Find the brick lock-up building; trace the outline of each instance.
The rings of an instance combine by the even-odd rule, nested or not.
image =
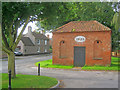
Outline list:
[[[53,33],[53,64],[70,65],[79,66],[81,67],[85,65],[91,66],[96,65],[101,65],[106,66],[111,64],[111,29],[103,25],[97,21],[72,21],[56,29]]]

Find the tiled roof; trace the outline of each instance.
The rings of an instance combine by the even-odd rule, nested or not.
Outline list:
[[[42,39],[48,39],[45,35],[38,33],[32,32],[32,33],[35,38]]]
[[[56,29],[54,32],[77,32],[90,31],[110,31],[111,29],[105,26],[97,21],[93,20],[95,21],[72,21]]]
[[[34,46],[34,45],[30,39],[29,37],[22,37],[21,40],[24,44],[26,46]]]

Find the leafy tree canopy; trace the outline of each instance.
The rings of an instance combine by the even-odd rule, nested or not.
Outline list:
[[[24,2],[3,2],[2,5],[2,48],[8,55],[8,70],[12,70],[12,77],[13,77],[17,76],[15,74],[15,64],[14,51],[21,38],[22,34],[25,29],[27,25],[30,21],[34,21],[39,20],[37,21],[45,20],[49,18],[50,19],[54,17],[53,15],[55,15],[55,11],[54,11],[57,6],[56,7],[56,3],[41,3],[37,2],[39,3],[34,2],[36,3]],[[23,27],[19,35],[17,37],[18,28],[22,26],[23,24]]]
[[[117,32],[120,27],[120,12],[116,12],[114,15],[112,22],[112,25],[115,25],[115,29]]]
[[[26,26],[30,21],[34,21],[39,20],[37,21],[46,20],[49,18],[52,19],[54,15],[54,11],[57,6],[56,7],[55,3],[38,3],[34,2],[36,3],[22,2],[3,2],[2,5],[2,28],[3,42],[3,46],[7,47],[7,49],[14,51],[14,50],[20,39],[21,38],[17,38],[17,32],[18,28],[22,26],[23,25],[24,25],[23,29],[18,37],[21,37],[21,35],[24,30]]]
[[[51,9],[52,11],[43,11],[44,14],[48,14],[52,12],[53,10],[54,11],[53,18],[47,18],[47,19],[40,22],[41,23],[41,27],[47,29],[56,29],[56,28],[69,22],[70,21],[83,21],[96,20],[105,25],[109,27],[111,26],[111,21],[115,12],[114,13],[112,6],[111,8],[112,3],[104,2],[73,2],[69,3],[65,2],[66,3],[61,2],[63,3],[57,3],[55,4],[53,9]],[[49,6],[48,8],[50,8]]]

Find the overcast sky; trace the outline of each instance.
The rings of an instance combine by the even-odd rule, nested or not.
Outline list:
[[[36,22],[31,23],[33,22],[28,23],[28,24],[24,32],[22,33],[25,34],[28,32],[28,26],[31,26],[32,27],[32,31],[35,31],[33,30],[38,29],[36,25],[35,24]],[[49,34],[49,37],[52,38],[52,33],[48,33],[44,34],[47,36]],[[18,29],[18,34],[19,34],[23,26]]]

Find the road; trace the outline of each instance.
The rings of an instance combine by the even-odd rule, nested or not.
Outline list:
[[[85,71],[72,69],[72,70],[55,69],[41,68],[41,75],[46,76],[52,77],[56,78],[61,81],[60,87],[65,88],[118,88],[118,72],[116,71]],[[51,53],[49,56],[49,54],[45,55],[41,54],[43,55],[24,56],[19,56],[15,57],[16,59],[15,64],[16,62],[16,73],[19,74],[26,74],[37,75],[37,67],[35,66],[35,62],[51,59],[52,57]],[[5,60],[2,60],[2,71],[3,73],[7,73],[7,59],[3,59]]]

